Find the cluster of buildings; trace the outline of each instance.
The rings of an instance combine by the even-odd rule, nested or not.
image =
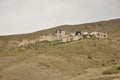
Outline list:
[[[83,39],[91,39],[95,38],[93,39],[99,38],[103,39],[108,38],[108,34],[106,33],[98,32],[94,31],[96,32],[87,33],[89,32],[77,31],[73,32],[69,34],[66,34],[66,32],[61,30],[57,30],[56,32],[57,40],[60,40],[62,42],[66,42],[73,41],[81,39],[85,38]]]
[[[30,40],[24,39],[20,41],[19,40],[19,45],[17,46],[23,46],[30,43],[35,44],[33,43],[44,41],[53,41],[57,40],[62,42],[66,42],[78,40],[83,39],[94,39],[98,38],[103,39],[108,38],[108,34],[107,33],[97,32],[95,31],[90,33],[88,32],[78,31],[72,32],[68,34],[68,33],[65,32],[67,31],[59,30],[55,30],[57,31],[53,34],[51,34],[45,35],[47,34],[40,35],[38,39]]]

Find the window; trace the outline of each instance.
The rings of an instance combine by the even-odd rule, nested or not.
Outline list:
[[[103,36],[106,38],[106,35]]]
[[[97,35],[100,36],[99,32]]]

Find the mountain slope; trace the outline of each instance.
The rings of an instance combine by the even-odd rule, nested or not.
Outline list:
[[[75,31],[81,30],[90,32],[93,31],[97,31],[108,32],[110,34],[111,38],[115,38],[120,37],[120,33],[119,35],[120,31],[119,33],[120,27],[120,19],[114,19],[112,20],[104,21],[89,23],[77,25],[65,25],[59,26],[52,28],[40,31],[34,32],[35,33],[23,34],[16,35],[6,36],[0,36],[0,40],[20,40],[26,38],[27,39],[31,39],[38,38],[41,34],[45,34],[46,32],[46,34],[53,33],[57,30],[59,29],[67,31],[69,33]]]
[[[119,70],[120,64],[120,30],[120,19],[116,19],[116,20],[105,21],[78,25],[66,25],[53,28],[46,30],[40,31],[33,33],[21,35],[4,36],[0,37],[0,43],[1,47],[0,48],[3,49],[5,48],[5,51],[0,50],[0,80],[115,80],[120,79],[120,68]],[[97,31],[108,32],[111,38],[107,39],[83,39],[76,41],[64,43],[62,43],[58,41],[49,42],[45,41],[41,42],[38,42],[34,44],[29,44],[24,47],[15,47],[9,50],[4,47],[7,46],[9,40],[18,40],[26,38],[27,39],[31,39],[38,38],[40,34],[47,33],[47,34],[52,33],[57,29],[61,29],[66,31],[69,33],[73,31],[80,30],[92,32],[90,31]],[[117,66],[118,66],[118,68],[114,70],[115,69],[110,69]],[[104,74],[102,73],[107,72]]]
[[[119,32],[120,28],[120,19],[114,19],[112,20],[104,21],[89,23],[77,25],[66,25],[58,26],[53,28],[40,31],[34,32],[35,33],[24,34],[14,35],[4,36],[0,36],[0,44],[1,42],[0,46],[0,50],[1,49],[7,45],[8,43],[8,41],[15,40],[30,39],[34,39],[39,38],[40,35],[45,34],[50,34],[50,33],[54,34],[55,31],[59,29],[64,30],[68,33],[75,31],[81,30],[84,31],[92,32],[93,31],[98,31],[105,32],[109,33],[109,38],[120,40],[120,30]]]
[[[120,53],[119,55],[120,50],[118,47],[120,46],[120,42],[119,41],[107,39],[108,40],[99,40],[101,39],[91,40],[84,39],[82,40],[76,41],[68,43],[54,44],[47,42],[41,46],[40,47],[41,43],[34,44],[28,45],[24,51],[13,51],[0,53],[0,63],[3,65],[0,65],[0,80],[15,80],[13,79],[22,80],[70,80],[78,80],[82,79],[87,80],[100,78],[102,76],[106,76],[101,74],[103,71],[108,69],[109,67],[110,66],[119,65],[120,61]],[[113,76],[115,77],[119,77],[119,74],[117,74],[117,75],[113,73],[112,75],[106,75],[109,77]],[[86,75],[91,75],[87,77],[83,77]],[[5,53],[4,54],[4,55],[1,54]],[[98,72],[95,71],[97,70]]]

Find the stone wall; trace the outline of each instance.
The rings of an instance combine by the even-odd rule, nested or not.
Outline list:
[[[91,35],[95,38],[99,38],[103,39],[108,38],[108,34],[107,33],[97,32],[92,32]]]
[[[39,41],[52,41],[57,40],[57,37],[51,34],[47,35],[43,35],[39,37]]]

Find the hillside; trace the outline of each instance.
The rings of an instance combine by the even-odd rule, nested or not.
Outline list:
[[[69,33],[72,32],[80,30],[85,31],[91,32],[94,31],[98,31],[105,32],[109,33],[109,38],[116,39],[120,40],[120,30],[119,32],[120,28],[120,19],[114,19],[112,20],[104,21],[89,23],[77,25],[65,25],[59,26],[52,28],[44,30],[31,33],[27,34],[10,35],[8,36],[0,36],[0,50],[1,48],[2,50],[3,46],[6,46],[8,42],[8,41],[15,40],[30,39],[34,39],[39,38],[39,36],[43,34],[47,34],[52,33],[53,35],[55,31],[59,29],[64,30]]]
[[[111,74],[113,75],[102,75],[103,72],[108,69],[112,66],[119,65],[120,67],[120,53],[119,55],[120,50],[118,47],[120,46],[120,42],[115,40],[91,40],[87,40],[86,39],[82,40],[68,43],[56,43],[52,42],[52,43],[49,42],[45,42],[34,44],[29,45],[23,50],[16,49],[12,51],[7,52],[0,52],[0,64],[1,62],[0,69],[0,79],[3,80],[28,80],[72,80],[85,80],[96,79],[101,77],[106,78],[106,77],[110,78],[119,77],[119,74],[113,73]],[[90,75],[87,77],[85,77],[85,75]]]
[[[27,34],[12,35],[10,36],[0,36],[0,40],[15,40],[28,39],[32,39],[37,38],[42,34],[46,34],[53,33],[57,30],[59,29],[64,30],[69,33],[75,31],[81,30],[90,32],[95,31],[108,32],[109,33],[111,38],[119,38],[120,36],[119,32],[120,28],[120,19],[112,19],[114,20],[103,21],[90,23],[75,25],[65,25],[59,26],[52,28],[44,30],[31,33]]]
[[[46,30],[40,31],[34,33],[18,35],[5,36],[1,36],[0,39],[0,49],[1,47],[0,56],[0,80],[120,80],[120,30],[120,19],[116,19],[114,20],[113,20],[98,22],[84,24],[78,25],[68,25],[60,26]],[[110,37],[107,39],[82,39],[77,41],[73,41],[64,43],[58,41],[54,41],[50,42],[49,41],[37,42],[34,44],[29,44],[25,46],[21,47],[15,47],[8,49],[8,41],[12,40],[29,39],[33,39],[39,37],[39,35],[45,33],[49,34],[50,33],[54,33],[56,29],[61,29],[66,31],[69,33],[77,30],[90,31],[88,32],[95,31],[108,32]]]

